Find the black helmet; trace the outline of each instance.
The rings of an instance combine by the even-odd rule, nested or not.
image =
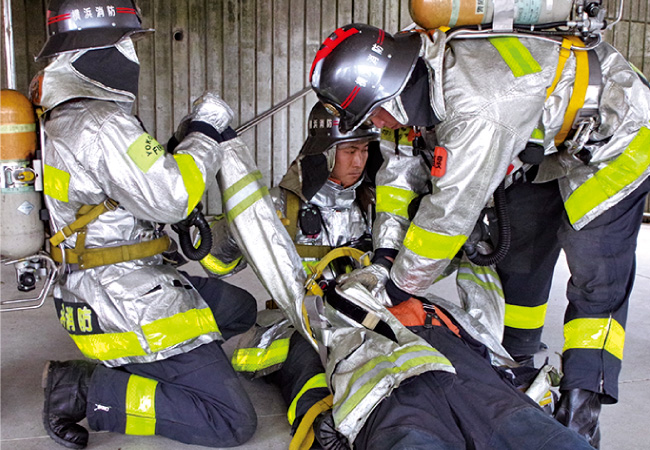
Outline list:
[[[339,119],[328,111],[322,103],[318,102],[311,110],[308,121],[308,137],[301,149],[300,154],[305,155],[314,155],[323,153],[333,145],[361,139],[379,140],[380,134],[380,130],[371,124],[363,124],[353,131],[346,133],[342,133],[339,128]]]
[[[146,32],[154,30],[142,28],[140,13],[133,0],[51,0],[48,9],[46,18],[47,40],[44,46],[36,58],[36,60],[57,55],[61,53],[85,49],[107,47],[116,43],[121,39],[136,33]]]
[[[374,107],[398,95],[406,84],[419,56],[421,45],[420,33],[414,31],[398,33],[393,36],[376,27],[364,24],[350,24],[338,29],[324,41],[316,55],[310,73],[310,82],[319,98],[331,112],[339,116],[341,130],[345,132],[353,129],[365,120]]]

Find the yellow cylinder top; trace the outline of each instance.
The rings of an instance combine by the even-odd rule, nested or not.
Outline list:
[[[26,96],[17,91],[8,89],[3,89],[0,94],[0,159],[5,160],[28,160],[33,158],[37,143],[36,128],[36,117],[33,106]]]

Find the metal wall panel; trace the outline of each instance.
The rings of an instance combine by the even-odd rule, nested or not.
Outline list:
[[[306,87],[312,60],[320,44],[336,27],[352,22],[370,23],[394,32],[411,24],[407,0],[138,0],[146,26],[157,29],[153,35],[138,41],[137,46],[141,63],[140,92],[136,110],[150,133],[164,144],[181,119],[189,110],[194,99],[207,89],[218,92],[231,106],[235,114],[234,127],[242,125]],[[316,99],[314,93],[310,94],[243,133],[242,137],[251,149],[267,184],[272,185],[278,182],[299,150],[306,136],[306,118]],[[44,42],[44,15],[46,0],[12,0],[12,8],[18,90],[27,93],[30,80],[45,64],[32,61]],[[605,37],[645,73],[650,75],[650,40],[648,0],[626,0],[623,20]],[[214,186],[208,192],[206,200],[209,212],[213,214],[221,211],[220,195]],[[614,15],[617,0],[606,0],[610,17]],[[7,86],[3,70],[2,87]]]

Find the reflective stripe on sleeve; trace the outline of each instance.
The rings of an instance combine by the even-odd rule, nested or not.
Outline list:
[[[154,435],[156,426],[155,399],[156,390],[158,382],[154,380],[135,375],[131,375],[127,385],[125,410],[126,414],[126,421],[125,434],[130,435]]]
[[[622,361],[625,336],[625,330],[617,321],[611,318],[584,318],[572,320],[564,325],[564,332],[565,342],[563,351],[574,349],[604,349]]]
[[[68,197],[70,178],[70,174],[64,171],[49,165],[44,164],[43,182],[44,194],[62,202],[69,202]]]
[[[512,328],[529,330],[542,328],[544,324],[548,304],[545,304],[533,307],[514,305],[506,303],[505,306],[505,312],[504,325]]]
[[[600,204],[619,192],[625,187],[640,177],[650,166],[650,128],[642,127],[623,153],[606,166],[601,169],[573,192],[565,203],[565,207],[570,221],[573,225]]]
[[[407,232],[404,241],[404,246],[416,254],[429,259],[452,259],[458,252],[468,237],[462,235],[450,236],[428,231],[421,228],[412,223]]]
[[[185,188],[188,194],[188,200],[187,215],[189,215],[200,201],[205,191],[205,181],[203,175],[192,156],[188,154],[175,154],[174,157],[176,161],[184,183]]]
[[[207,256],[200,260],[200,263],[205,269],[214,274],[223,276],[229,273],[238,265],[242,258],[241,256],[236,259],[232,262],[228,264],[224,263],[212,254],[208,254]]]
[[[497,37],[495,38],[488,38],[492,45],[497,49],[504,61],[510,68],[514,76],[518,77],[530,74],[541,72],[541,67],[526,47],[522,44],[518,38],[514,37]]]
[[[382,185],[376,187],[376,212],[379,213],[384,212],[394,214],[407,219],[409,218],[408,212],[408,208],[413,199],[417,197],[416,193],[410,190],[388,186],[380,186]]]
[[[79,335],[69,334],[84,356],[94,359],[105,361],[134,356],[142,356],[147,354],[142,347],[135,332],[126,332],[122,333],[108,333]]]
[[[457,279],[471,281],[486,290],[493,291],[497,293],[499,297],[504,298],[504,295],[501,283],[498,275],[495,270],[488,266],[484,266],[472,265],[468,262],[462,261],[458,270]]]
[[[288,409],[287,416],[289,422],[292,426],[296,417],[296,410],[297,404],[302,395],[310,389],[319,388],[327,388],[326,376],[325,373],[318,373],[309,379],[302,387],[298,393],[293,399]]]
[[[265,195],[268,195],[268,189],[261,181],[262,175],[258,170],[247,175],[225,190],[223,194],[223,200],[226,212],[228,223],[232,223],[235,218],[250,206]]]
[[[289,338],[274,340],[268,348],[240,348],[235,350],[231,359],[232,364],[234,369],[239,372],[255,372],[270,367],[274,365],[283,363],[287,358],[289,347]]]
[[[452,367],[451,363],[448,359],[431,347],[418,345],[414,345],[400,350],[390,355],[373,358],[357,370],[347,386],[335,411],[335,423],[342,423],[345,418],[373,389],[385,377],[419,366],[430,365],[442,365]]]

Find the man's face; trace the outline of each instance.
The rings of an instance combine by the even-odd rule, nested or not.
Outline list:
[[[338,182],[345,188],[351,186],[357,182],[363,173],[368,157],[368,148],[369,140],[365,139],[356,141],[342,143],[337,145],[335,164],[330,176]]]
[[[393,130],[401,128],[406,125],[400,123],[389,113],[382,107],[378,107],[370,114],[369,118],[375,126],[381,129],[385,127]]]

